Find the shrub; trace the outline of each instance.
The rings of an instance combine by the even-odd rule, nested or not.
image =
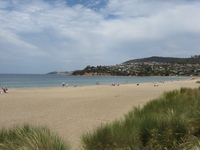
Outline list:
[[[51,133],[49,129],[45,127],[35,127],[26,124],[22,126],[17,126],[10,129],[1,129],[0,132],[0,149],[7,150],[69,150],[69,145],[63,141],[55,134]]]

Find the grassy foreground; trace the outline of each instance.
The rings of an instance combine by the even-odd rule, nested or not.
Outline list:
[[[148,103],[142,108],[135,108],[126,115],[125,116],[124,120],[120,120],[100,127],[92,133],[87,133],[82,136],[83,149],[88,150],[200,150],[200,88],[196,89],[181,88],[180,90],[176,90],[169,92],[165,93],[157,99],[153,100]]]
[[[9,130],[5,129],[1,129],[0,132],[0,150],[69,150],[69,145],[65,142],[61,140],[58,136],[52,133],[51,133],[49,129],[45,127],[34,127],[30,125],[24,125],[22,126],[17,126],[10,129]]]

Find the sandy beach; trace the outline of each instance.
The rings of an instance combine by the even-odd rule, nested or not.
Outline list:
[[[200,85],[195,82],[200,79],[196,79],[190,80],[168,82],[146,83],[142,83],[137,86],[137,84],[122,84],[118,86],[104,85],[93,86],[49,88],[27,89],[17,89],[9,90],[9,93],[0,94],[0,126],[3,127],[13,127],[11,126],[27,123],[34,125],[41,125],[49,127],[51,131],[55,132],[65,140],[69,141],[73,150],[80,150],[80,136],[84,133],[91,131],[102,124],[108,123],[114,121],[114,120],[123,118],[124,114],[128,113],[134,106],[142,106],[149,101],[160,96],[163,92],[182,88],[180,87],[198,88]]]

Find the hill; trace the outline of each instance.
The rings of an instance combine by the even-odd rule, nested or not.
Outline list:
[[[152,57],[137,59],[129,60],[123,63],[124,64],[138,63],[143,62],[153,62],[166,63],[170,63],[185,64],[200,64],[200,55],[196,55],[194,56],[193,56],[189,58],[182,58],[166,57],[152,56]]]
[[[51,72],[47,74],[61,74],[79,76],[79,75],[90,76],[170,76],[179,76],[177,75],[186,76],[196,76],[200,75],[200,55],[196,55],[189,58],[184,58],[164,57],[154,56],[146,58],[136,59],[130,60],[125,62],[121,64],[109,66],[88,66],[82,70],[78,70],[71,72]]]
[[[110,66],[95,66],[97,67],[92,66],[88,66],[84,69],[75,71],[71,74],[77,76],[77,75],[94,76],[199,76],[200,74],[200,55],[196,55],[189,58],[181,58],[165,57],[161,57],[155,56],[146,58],[130,60],[125,62],[121,64]]]

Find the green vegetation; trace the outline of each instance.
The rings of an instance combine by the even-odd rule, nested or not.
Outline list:
[[[86,150],[152,150],[200,150],[200,88],[194,89],[181,88],[181,90],[177,90],[170,92],[165,93],[157,99],[151,101],[146,105],[142,108],[135,108],[125,116],[124,120],[115,121],[114,123],[109,124],[100,127],[92,133],[87,133],[82,136],[83,148]]]
[[[69,150],[69,145],[65,142],[60,139],[57,135],[51,133],[50,130],[44,127],[35,127],[28,125],[25,125],[21,126],[17,126],[10,129],[9,130],[3,129],[0,130],[0,149],[3,150]]]
[[[195,82],[198,83],[200,83],[200,81]]]
[[[98,76],[104,76],[108,75],[115,76],[128,76],[127,72],[125,72],[119,71],[119,69],[114,67],[113,69],[113,67],[101,66],[93,67],[95,66],[87,66],[86,68],[82,70],[78,70],[73,72],[72,75],[83,75]]]
[[[200,55],[195,55],[197,56],[193,56],[190,58],[181,58],[161,57],[152,57],[140,59],[131,60],[123,63],[121,64],[109,66],[98,66],[96,67],[92,66],[88,66],[84,69],[82,70],[78,70],[73,72],[72,75],[81,75],[100,76],[104,76],[108,75],[113,76],[200,76]]]
[[[147,62],[155,62],[170,63],[185,64],[200,64],[200,55],[195,55],[193,56],[189,57],[191,58],[182,58],[166,57],[158,57],[156,56],[145,58],[130,60],[125,62],[123,62],[128,64],[132,63]]]

